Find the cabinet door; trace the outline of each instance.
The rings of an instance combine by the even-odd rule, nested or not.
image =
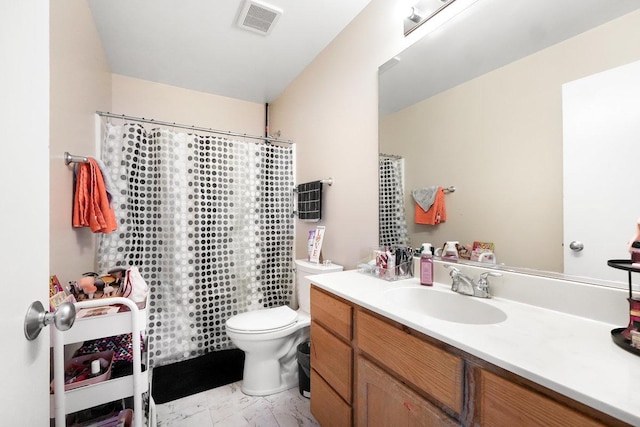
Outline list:
[[[362,356],[358,356],[356,372],[357,402],[356,407],[356,426],[456,426],[457,423],[436,407]]]
[[[552,427],[578,426],[583,427],[599,426],[603,427],[603,424],[560,403],[538,393],[500,377],[485,370],[480,370],[480,386],[476,389],[480,403],[480,426],[502,426],[507,427],[520,426],[525,427],[529,426]]]
[[[403,330],[360,310],[356,310],[356,340],[358,348],[366,353],[404,380],[412,384],[455,412],[460,414],[462,410],[463,392],[463,362],[460,358],[450,354]]]

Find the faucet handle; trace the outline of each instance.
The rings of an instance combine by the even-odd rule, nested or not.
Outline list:
[[[478,280],[476,285],[477,289],[482,297],[486,298],[490,298],[489,285],[488,280],[488,276],[499,277],[503,274],[495,272],[488,271],[481,274]]]
[[[450,274],[453,278],[453,276],[458,274],[462,272],[456,267],[450,264],[443,264],[444,267],[449,269],[451,270]]]
[[[501,277],[502,275],[503,274],[491,271],[486,271],[488,272],[485,272],[480,275],[480,279],[487,280],[488,275],[489,276],[496,277]]]
[[[449,274],[452,279],[451,290],[455,292],[458,292],[459,284],[459,274],[460,276],[461,272],[459,269],[454,266],[450,264],[444,264],[444,267],[447,268],[451,270]]]

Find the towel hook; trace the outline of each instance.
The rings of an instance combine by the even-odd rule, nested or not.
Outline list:
[[[87,157],[81,156],[72,155],[68,152],[64,152],[64,156],[65,164],[68,165],[71,163],[86,163],[89,161]]]

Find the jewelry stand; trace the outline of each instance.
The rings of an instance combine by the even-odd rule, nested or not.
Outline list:
[[[611,335],[613,340],[617,345],[626,350],[635,354],[640,355],[640,348],[636,348],[631,345],[631,330],[640,330],[640,298],[634,298],[632,291],[632,272],[640,273],[640,269],[632,267],[632,260],[608,260],[607,265],[614,268],[624,270],[628,272],[629,297],[628,298],[630,310],[630,318],[628,326],[625,328],[616,328],[611,331]],[[637,315],[633,313],[638,313]]]

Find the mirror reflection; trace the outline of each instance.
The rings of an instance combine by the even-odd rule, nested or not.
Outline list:
[[[581,253],[569,249],[571,241],[581,241],[581,235],[565,236],[564,221],[575,222],[578,218],[564,218],[563,138],[563,105],[566,101],[563,89],[581,80],[640,60],[640,48],[630,40],[640,40],[640,2],[596,0],[539,1],[479,0],[382,66],[380,70],[380,123],[381,201],[381,240],[406,239],[413,248],[425,242],[440,245],[448,239],[471,245],[474,241],[493,242],[497,262],[508,266],[591,277],[595,281],[626,281],[617,271],[607,277],[606,259],[629,257],[626,244],[635,231],[640,208],[629,204],[629,197],[615,193],[616,198],[625,202],[615,210],[597,193],[584,190],[591,198],[590,212],[601,218],[589,228],[604,230],[605,236],[588,238]],[[413,189],[455,186],[456,191],[445,195],[447,220],[439,225],[416,224]],[[604,272],[570,271],[564,266],[579,257],[583,263],[593,251],[593,247],[607,245],[605,258],[595,258],[589,263],[603,266]],[[588,168],[588,173],[605,181],[610,189],[622,182],[632,184],[632,178],[614,180],[601,163]],[[611,139],[601,143],[614,151]],[[622,157],[634,157],[633,153],[625,152]]]

